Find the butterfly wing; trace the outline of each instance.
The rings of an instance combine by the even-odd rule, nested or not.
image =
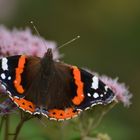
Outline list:
[[[24,97],[24,86],[21,80],[23,75],[24,75],[24,69],[26,61],[26,60],[25,56],[17,55],[18,56],[5,57],[1,59],[0,60],[0,81],[3,87],[4,88],[6,89],[10,96],[19,97]]]
[[[96,76],[89,72],[83,69],[79,69],[81,77],[81,80],[83,84],[82,90],[83,92],[83,98],[82,102],[75,107],[79,110],[84,110],[88,109],[93,106],[98,104],[102,104],[105,105],[110,103],[114,100],[115,96],[115,95],[111,89]]]
[[[36,57],[34,60],[32,57],[28,57],[23,55],[18,55],[16,56],[5,57],[1,59],[0,60],[0,79],[1,85],[7,92],[9,96],[16,105],[23,110],[32,114],[35,112],[35,104],[31,102],[32,101],[26,99],[26,93],[29,87],[28,71],[27,66],[27,65],[31,65],[35,63],[35,64],[37,67],[36,63],[38,63],[40,59]],[[33,73],[32,76],[34,75]],[[32,78],[31,76],[30,78]]]

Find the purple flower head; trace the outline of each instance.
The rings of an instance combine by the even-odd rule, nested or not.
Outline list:
[[[7,56],[23,54],[29,55],[42,57],[48,48],[52,48],[53,52],[54,59],[58,59],[59,58],[59,54],[57,50],[56,49],[56,43],[51,41],[46,41],[46,40],[42,38],[32,34],[30,29],[28,28],[24,30],[19,30],[15,29],[11,31],[10,31],[6,28],[4,26],[0,26],[0,57]]]
[[[104,83],[108,85],[108,88],[109,86],[116,95],[116,97],[117,101],[121,101],[124,105],[124,106],[128,106],[127,107],[131,104],[130,99],[132,98],[132,94],[130,93],[128,89],[125,85],[124,83],[120,83],[118,82],[118,78],[114,79],[111,78],[104,75],[102,76],[100,76],[100,78]]]
[[[18,108],[11,100],[11,99],[8,98],[6,99],[2,102],[0,104],[0,115],[11,114],[9,113],[14,113]]]

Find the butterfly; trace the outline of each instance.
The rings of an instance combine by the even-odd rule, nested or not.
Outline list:
[[[111,89],[105,84],[96,76],[89,72],[83,69],[76,66],[69,65],[62,62],[53,60],[53,56],[52,49],[48,48],[46,52],[42,58],[33,56],[19,55],[12,56],[8,57],[4,57],[0,59],[0,81],[3,87],[7,92],[7,93],[11,99],[20,109],[33,115],[39,114],[47,117],[52,120],[67,120],[72,118],[78,115],[81,111],[86,110],[95,105],[100,104],[105,105],[111,103],[115,99],[115,95]]]

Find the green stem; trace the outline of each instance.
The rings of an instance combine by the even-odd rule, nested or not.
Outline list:
[[[33,117],[25,114],[26,115],[22,116],[20,121],[16,128],[15,132],[15,136],[14,136],[13,140],[17,140],[19,134],[21,130],[21,129],[26,121],[27,121]]]
[[[0,133],[1,133],[3,125],[5,120],[3,119],[5,119],[4,116],[2,116],[0,124]]]
[[[15,135],[13,140],[17,140],[17,138],[22,127],[25,121],[23,120],[22,119],[16,128]]]
[[[82,123],[78,124],[80,125],[81,137],[81,139],[83,139],[90,134],[91,130],[95,129],[100,123],[105,115],[106,113],[107,115],[107,112],[113,108],[116,103],[113,103],[109,105],[107,109],[103,110],[102,111],[102,112],[98,114],[95,118],[89,118],[89,120],[87,124],[86,123],[86,128],[84,128],[84,124]]]
[[[66,127],[68,123],[69,122],[61,122],[60,126],[60,130],[61,134],[60,132],[61,138],[61,140],[65,140],[66,136]]]
[[[8,140],[9,138],[9,134],[8,136],[9,132],[9,115],[6,115],[5,118],[5,133],[4,140]]]

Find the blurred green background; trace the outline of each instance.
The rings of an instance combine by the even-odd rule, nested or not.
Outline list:
[[[0,0],[0,23],[12,29],[14,27],[20,28],[31,27],[29,22],[33,19],[41,35],[42,36],[47,39],[56,41],[58,45],[62,44],[80,34],[80,39],[69,45],[71,47],[66,47],[60,50],[61,54],[65,54],[63,60],[67,63],[89,68],[102,74],[108,75],[114,78],[119,77],[121,82],[125,82],[130,87],[130,91],[133,93],[132,104],[129,109],[124,108],[122,104],[118,105],[106,115],[98,128],[100,132],[108,133],[113,140],[140,140],[140,90],[139,83],[140,85],[140,13],[140,0],[67,0],[4,0]],[[23,137],[27,139],[44,140],[51,139],[46,134],[52,133],[52,135],[57,135],[54,133],[59,133],[59,128],[57,131],[52,127],[52,123],[48,123],[48,129],[44,128],[41,124],[37,124],[36,121],[30,121],[23,127],[20,137]],[[15,128],[14,122],[11,127]],[[72,131],[69,135],[73,135]],[[13,120],[17,118],[13,118]]]

